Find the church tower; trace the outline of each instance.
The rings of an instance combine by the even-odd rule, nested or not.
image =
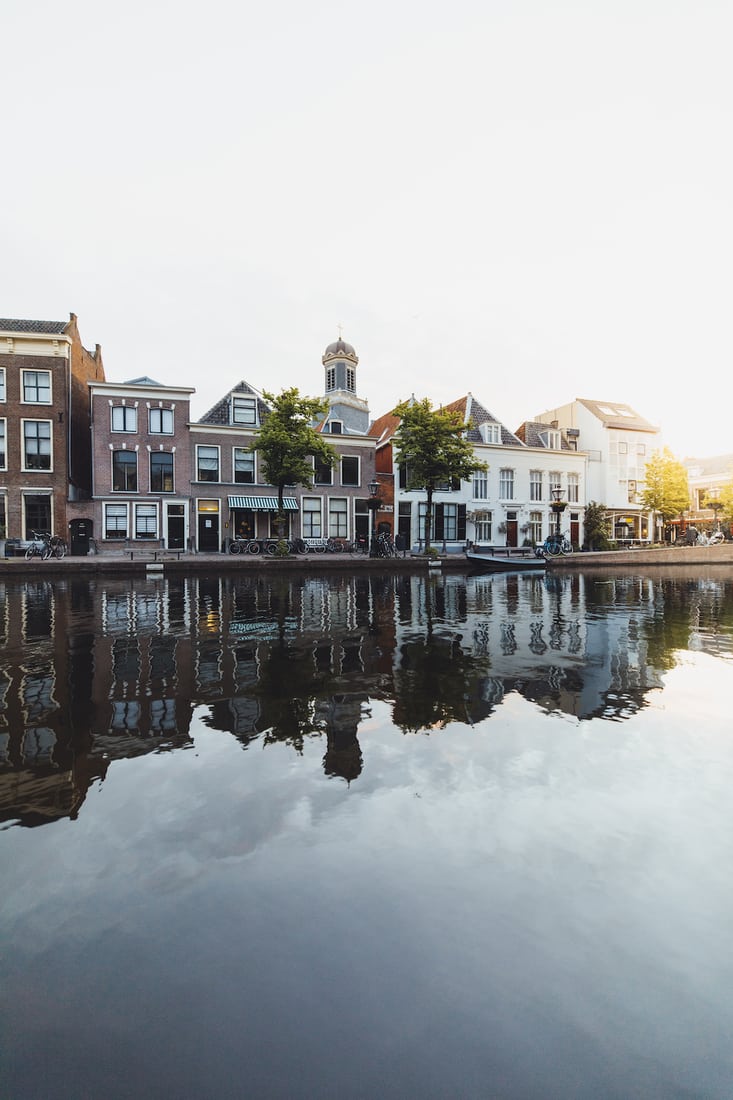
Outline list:
[[[367,434],[370,422],[368,402],[356,395],[356,374],[359,360],[354,348],[340,337],[337,341],[328,345],[322,358],[325,372],[325,394],[329,407],[323,430],[332,434]]]

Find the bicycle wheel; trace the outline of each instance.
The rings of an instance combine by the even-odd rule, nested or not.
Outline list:
[[[324,554],[326,551],[326,547],[325,543],[319,543],[313,547],[314,551],[319,554]]]
[[[229,545],[229,554],[240,554],[242,548],[240,543],[236,540],[232,540]]]
[[[37,551],[36,550],[35,545],[31,544],[27,548],[25,552],[25,556],[26,560],[32,559],[35,555]]]
[[[264,549],[264,553],[269,556],[274,556],[278,545],[272,541],[265,544]]]
[[[563,539],[561,546],[561,552],[564,554],[568,554],[572,553],[573,549],[572,544],[568,539]]]
[[[53,552],[55,557],[59,559],[63,559],[66,554],[67,550],[66,544],[62,541],[59,541],[54,548]]]
[[[247,545],[246,552],[253,555],[256,555],[260,553],[261,549],[260,543],[255,540],[251,540]]]
[[[548,540],[545,544],[545,549],[548,555],[553,557],[560,554],[560,543],[554,540]]]

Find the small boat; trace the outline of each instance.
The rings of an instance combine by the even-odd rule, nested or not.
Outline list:
[[[486,572],[544,572],[546,568],[546,563],[544,558],[536,556],[526,549],[506,548],[505,552],[494,550],[483,551],[471,549],[464,551],[472,566]]]

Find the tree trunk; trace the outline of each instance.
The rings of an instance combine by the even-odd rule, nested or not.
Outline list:
[[[427,486],[427,503],[425,521],[425,552],[429,550],[431,542],[432,514],[432,508],[433,490],[431,486]]]

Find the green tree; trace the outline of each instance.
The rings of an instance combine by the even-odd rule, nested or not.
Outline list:
[[[284,491],[287,485],[301,485],[312,489],[313,458],[330,468],[335,462],[336,452],[314,428],[312,424],[322,417],[328,408],[327,400],[301,396],[297,388],[290,388],[275,396],[266,392],[262,393],[270,408],[257,438],[249,449],[260,452],[264,479],[271,485],[277,488],[278,504],[277,526],[279,538],[283,539],[285,526]]]
[[[723,522],[730,526],[733,522],[733,479],[721,485],[718,496],[718,500],[722,506],[720,510],[720,516]]]
[[[609,545],[607,531],[607,509],[605,505],[591,500],[586,506],[584,516],[584,542],[592,550],[607,550]]]
[[[666,447],[661,450],[654,451],[645,468],[645,486],[640,495],[643,506],[661,517],[663,524],[688,509],[690,504],[690,494],[687,471],[683,464],[675,458],[670,449]]]
[[[476,472],[487,468],[486,463],[477,460],[472,445],[465,437],[469,426],[456,410],[434,409],[428,398],[419,400],[402,401],[392,412],[400,418],[400,424],[393,438],[398,463],[406,468],[407,488],[424,488],[427,495],[424,535],[426,552],[430,547],[431,535],[433,493],[441,487],[450,484],[454,479],[467,480]]]

